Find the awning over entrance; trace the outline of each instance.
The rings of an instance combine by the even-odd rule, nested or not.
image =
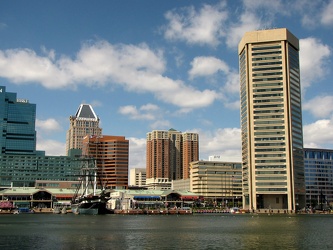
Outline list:
[[[185,196],[181,196],[180,198],[183,200],[195,200],[199,199],[199,196],[196,196],[189,195]]]
[[[160,196],[134,196],[134,199],[160,199]]]

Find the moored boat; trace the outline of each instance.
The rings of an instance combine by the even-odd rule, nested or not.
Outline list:
[[[72,213],[79,214],[97,215],[102,214],[108,214],[113,212],[107,208],[107,202],[110,198],[105,195],[105,189],[102,189],[98,195],[96,190],[97,188],[97,167],[92,168],[82,168],[81,180],[76,192],[72,200],[71,209],[72,207]]]

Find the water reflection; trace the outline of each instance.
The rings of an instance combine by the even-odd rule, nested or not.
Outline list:
[[[133,216],[108,215],[104,216],[78,216],[67,214],[69,215],[12,215],[0,217],[0,249],[7,249],[237,249],[330,249],[333,244],[331,235],[333,215],[314,216],[310,215],[301,216],[297,215],[288,216],[284,215],[261,215],[257,216],[247,215],[208,215],[178,216],[174,215],[156,216],[139,215]]]

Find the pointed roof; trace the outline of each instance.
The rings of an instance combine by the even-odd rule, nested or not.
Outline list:
[[[98,120],[98,118],[93,109],[91,105],[87,104],[81,104],[78,109],[75,115],[76,118],[79,119],[87,119]]]

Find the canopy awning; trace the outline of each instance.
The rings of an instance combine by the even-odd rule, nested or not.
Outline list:
[[[142,199],[160,199],[160,196],[134,196],[134,199],[139,199],[137,200]]]
[[[188,195],[184,196],[179,197],[183,200],[195,200],[199,199],[199,196],[191,195]]]

